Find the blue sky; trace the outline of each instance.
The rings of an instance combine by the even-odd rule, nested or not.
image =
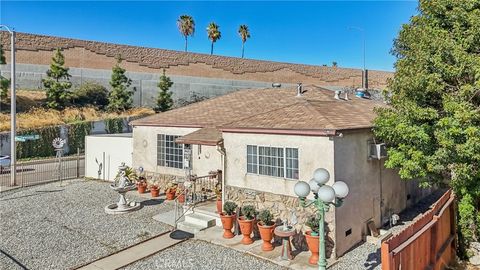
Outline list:
[[[93,2],[81,1],[28,2],[24,1],[7,1],[1,0],[0,23],[14,27],[17,31],[142,46],[179,50],[183,50],[184,41],[177,28],[176,21],[180,14],[188,14],[194,17],[196,24],[195,36],[189,40],[189,52],[210,53],[210,43],[206,35],[206,27],[211,20],[220,25],[222,37],[215,45],[214,54],[239,57],[241,52],[241,42],[236,30],[240,24],[248,24],[252,36],[245,46],[245,57],[248,58],[318,65],[326,64],[331,65],[332,61],[336,61],[340,67],[362,67],[362,40],[360,31],[349,30],[349,27],[359,27],[365,29],[367,47],[366,60],[367,69],[392,70],[395,59],[390,53],[393,41],[402,25],[417,13],[417,1],[319,1],[297,2],[275,1],[261,2],[257,1],[239,2],[227,1],[205,2],[171,2],[149,1],[144,2],[112,1]]]

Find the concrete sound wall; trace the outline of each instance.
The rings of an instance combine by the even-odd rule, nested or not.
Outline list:
[[[234,84],[241,81],[257,82],[264,82],[270,85],[274,82],[295,84],[299,82],[306,84],[357,87],[361,86],[362,71],[358,69],[295,64],[212,55],[124,45],[100,42],[22,33],[17,33],[16,45],[17,49],[16,55],[17,63],[46,66],[50,64],[53,52],[57,48],[61,48],[65,57],[65,65],[72,68],[80,68],[87,73],[91,70],[110,70],[116,61],[115,57],[119,55],[125,60],[122,64],[129,72],[152,74],[160,74],[164,68],[169,76],[187,76],[196,78],[208,78],[213,79],[214,83],[198,80],[199,84],[221,85],[221,89],[228,86],[230,80]],[[373,88],[385,88],[388,78],[392,77],[393,73],[389,72],[369,70],[369,86]],[[7,64],[10,60],[9,56],[10,40],[6,32],[1,31],[0,36],[3,47],[6,52]],[[183,80],[189,84],[194,85],[187,79]],[[151,77],[144,80],[151,80]],[[179,84],[183,83],[180,79]]]
[[[272,83],[240,80],[236,80],[216,78],[184,76],[172,75],[166,74],[171,78],[174,83],[171,89],[174,100],[183,99],[188,99],[194,93],[201,96],[211,97],[225,94],[229,92],[247,88],[262,88],[271,87]],[[127,76],[132,79],[132,84],[130,88],[136,90],[134,96],[134,104],[138,106],[154,106],[159,89],[157,86],[160,74],[158,73],[134,72],[127,72]],[[41,80],[46,77],[46,72],[49,67],[48,65],[28,64],[17,64],[16,70],[17,76],[17,80],[16,85],[18,89],[42,89],[43,87]],[[88,81],[101,84],[110,89],[109,83],[111,74],[111,70],[102,69],[80,68],[71,67],[69,72],[72,76],[70,79],[73,84],[72,89]],[[1,65],[0,70],[2,75],[8,78],[10,77],[10,65]],[[290,84],[283,84],[284,87]]]

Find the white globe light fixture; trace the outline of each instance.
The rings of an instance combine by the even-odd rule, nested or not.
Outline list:
[[[347,197],[348,193],[349,193],[349,189],[346,183],[342,181],[336,181],[332,186],[333,190],[334,189],[336,196],[337,197],[342,199],[346,197]]]
[[[326,203],[331,202],[335,199],[335,192],[333,188],[329,186],[325,185],[324,185],[320,187],[318,191],[318,198],[324,202]]]
[[[309,184],[303,181],[300,181],[295,184],[294,189],[295,194],[299,197],[307,197],[310,192],[310,188]]]
[[[328,181],[330,177],[330,176],[329,172],[325,169],[323,168],[319,168],[314,171],[313,179],[320,185],[326,184]]]
[[[312,179],[307,182],[301,181],[297,182],[294,187],[294,192],[299,198],[301,206],[305,208],[314,205],[318,212],[319,222],[318,226],[319,236],[319,253],[318,264],[319,270],[327,270],[327,264],[325,252],[325,233],[324,222],[325,212],[329,212],[330,206],[340,207],[343,203],[343,199],[349,194],[349,189],[346,183],[341,181],[336,181],[332,186],[326,185],[330,178],[329,172],[323,168],[319,168],[314,171]],[[310,191],[314,194],[314,200],[307,203],[306,197],[309,195]]]
[[[308,183],[312,192],[315,193],[317,193],[320,187],[317,182],[313,179],[311,179]]]

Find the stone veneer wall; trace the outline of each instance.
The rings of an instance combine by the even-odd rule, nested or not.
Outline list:
[[[269,209],[273,214],[277,224],[281,224],[282,220],[287,220],[290,224],[293,209],[298,223],[294,226],[297,231],[297,235],[293,236],[292,243],[296,249],[304,250],[308,250],[303,233],[309,229],[305,224],[308,217],[315,213],[314,207],[304,208],[300,206],[298,198],[253,190],[229,186],[225,188],[227,202],[228,201],[233,201],[240,206],[245,205],[254,205],[258,211],[265,209]],[[327,232],[326,244],[327,248],[326,252],[327,258],[335,257],[334,247],[335,243],[334,209],[332,207],[326,214],[326,224],[325,228]]]
[[[115,61],[115,56],[120,54],[125,61],[124,66],[128,71],[135,72],[160,73],[161,69],[168,69],[167,74],[189,76],[272,82],[295,83],[300,82],[320,85],[361,86],[361,70],[357,69],[295,64],[247,59],[168,50],[81,40],[23,33],[17,33],[17,63],[48,65],[51,60],[53,50],[61,47],[64,51],[67,66],[72,67],[98,69],[111,69]],[[388,78],[392,77],[394,73],[370,70],[369,75],[369,86],[376,88],[384,88]],[[0,31],[1,43],[6,51],[7,63],[9,62],[9,56],[10,40],[5,31]]]

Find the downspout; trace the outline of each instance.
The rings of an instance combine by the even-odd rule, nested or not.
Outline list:
[[[222,141],[220,144],[217,144],[217,151],[221,154],[222,170],[222,209],[225,202],[225,194],[226,188],[225,184],[226,170],[226,152]]]

